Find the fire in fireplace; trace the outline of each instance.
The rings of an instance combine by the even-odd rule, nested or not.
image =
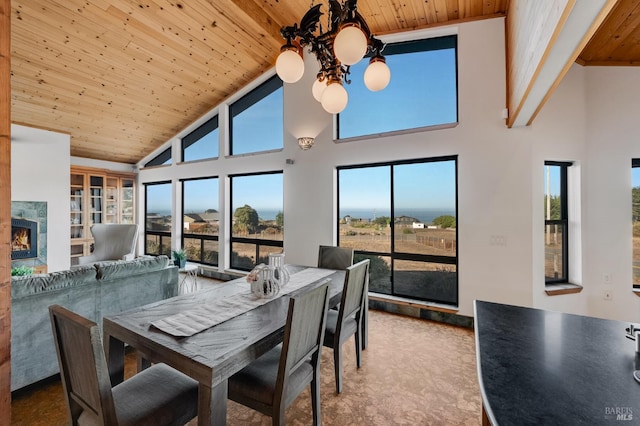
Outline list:
[[[36,258],[38,255],[38,223],[30,220],[15,218],[11,218],[11,260]]]

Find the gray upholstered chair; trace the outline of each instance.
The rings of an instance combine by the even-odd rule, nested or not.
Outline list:
[[[144,426],[183,425],[197,415],[198,383],[190,378],[164,364],[157,364],[137,374],[131,378],[112,388],[104,352],[97,324],[59,305],[51,305],[49,309],[64,391],[70,418],[70,424],[120,426],[126,425]]]
[[[318,265],[317,266],[321,268],[341,270],[345,270],[349,266],[353,265],[353,260],[354,252],[352,248],[348,248],[331,246],[327,246],[319,245]]]
[[[87,256],[82,256],[78,258],[78,264],[83,265],[97,262],[113,260],[130,260],[135,258],[135,248],[138,231],[138,225],[134,224],[94,224],[90,229],[94,239],[94,250],[92,254]]]
[[[367,300],[366,293],[370,259],[365,259],[347,268],[339,311],[329,310],[327,322],[323,345],[333,349],[336,386],[337,394],[342,392],[342,344],[353,335],[355,336],[355,343],[357,367],[361,368],[362,334],[362,320],[365,313]]]
[[[265,354],[231,377],[228,383],[228,395],[230,399],[272,417],[272,425],[285,425],[285,410],[307,386],[311,385],[313,425],[321,425],[320,400],[320,358],[329,302],[328,279],[319,286],[290,298],[288,313],[283,343]]]

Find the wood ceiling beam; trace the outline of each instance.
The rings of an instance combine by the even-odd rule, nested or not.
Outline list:
[[[11,92],[10,74],[11,70],[11,0],[0,0],[0,424],[11,424],[11,391],[10,387],[11,369],[11,348],[10,344],[11,330],[11,268],[10,251],[11,229]]]
[[[550,97],[588,42],[614,6],[618,0],[593,0],[587,1],[565,0],[561,1],[555,0],[534,1],[526,0],[512,0],[509,4],[506,22],[507,101],[508,115],[506,123],[508,127],[530,125],[543,106]]]

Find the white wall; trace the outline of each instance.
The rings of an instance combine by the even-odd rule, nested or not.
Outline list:
[[[536,119],[531,129],[535,131],[535,137],[531,138],[532,150],[531,164],[532,172],[531,202],[534,207],[532,227],[533,263],[533,291],[535,307],[579,314],[588,314],[584,292],[577,294],[549,296],[544,293],[544,211],[543,207],[544,185],[544,160],[573,162],[568,178],[569,205],[570,267],[569,273],[570,283],[584,285],[582,273],[584,261],[584,238],[586,234],[583,218],[584,204],[584,181],[586,160],[586,114],[585,71],[583,67],[574,65]]]
[[[590,71],[576,65],[554,93],[531,127],[507,129],[501,116],[505,103],[504,21],[500,18],[462,24],[458,27],[459,125],[453,128],[339,143],[332,139],[332,116],[324,112],[309,92],[316,68],[307,60],[307,71],[301,81],[293,85],[285,84],[285,148],[280,152],[240,157],[227,157],[185,165],[174,164],[140,171],[140,182],[203,176],[220,176],[222,194],[228,174],[255,171],[284,170],[285,250],[288,263],[316,264],[318,244],[335,243],[335,166],[458,154],[458,198],[459,314],[473,316],[473,300],[478,299],[622,319],[636,319],[638,299],[631,294],[630,265],[630,157],[640,157],[640,148],[633,154],[628,134],[632,134],[633,112],[639,101],[632,95],[625,96],[626,108],[601,103],[614,91],[625,93],[630,82],[614,83],[598,70]],[[586,287],[581,294],[549,297],[544,293],[543,188],[543,165],[545,160],[567,160],[576,162],[570,184],[578,193],[571,199],[574,254],[578,256],[571,269],[572,278]],[[604,271],[611,272],[615,285],[614,302],[603,302],[599,296],[597,277]],[[317,141],[310,151],[301,151],[297,146],[296,137],[315,136]],[[626,140],[626,155],[606,148],[609,143]],[[606,217],[621,223],[609,234],[602,224]],[[638,87],[638,71],[629,69],[633,86]],[[620,114],[630,117],[625,124],[611,118]],[[505,245],[491,245],[497,235]],[[220,109],[220,122],[224,123],[225,107]],[[622,189],[611,192],[610,185],[621,185]],[[294,164],[286,166],[285,159],[294,159]],[[613,133],[608,130],[612,124],[617,127]],[[221,250],[227,245],[223,235]],[[609,165],[617,169],[610,174]],[[238,93],[230,102],[244,93]]]
[[[47,266],[49,272],[68,269],[70,265],[70,238],[69,225],[70,209],[69,198],[70,176],[69,170],[70,164],[70,135],[31,128],[12,124],[11,129],[12,136],[11,155],[11,193],[12,201],[32,201],[47,202]]]
[[[575,160],[579,168],[580,180],[576,189],[580,190],[580,223],[572,223],[570,231],[575,235],[576,227],[581,230],[581,249],[580,270],[576,282],[585,286],[581,294],[548,297],[537,291],[533,306],[549,309],[627,321],[640,321],[640,299],[632,292],[631,158],[640,158],[640,145],[638,141],[640,101],[640,70],[636,67],[583,67],[574,65],[548,104],[534,123],[533,127],[545,129],[553,126],[559,129],[558,138],[541,138],[535,141],[534,163],[543,159],[558,160]],[[534,211],[534,254],[541,254],[543,250],[542,208]],[[534,189],[543,186],[542,170],[537,167],[534,171]],[[542,267],[534,267],[534,286],[541,280]],[[612,291],[613,299],[607,302],[602,295],[606,289]],[[534,255],[534,266],[543,262]],[[604,274],[610,275],[610,284],[605,283]],[[532,191],[533,199],[540,195]],[[578,139],[574,142],[567,143],[571,139]],[[574,128],[568,123],[576,123]]]
[[[631,158],[640,158],[640,69],[636,67],[593,67],[586,70],[587,106],[587,132],[588,172],[585,176],[586,196],[584,209],[585,227],[589,230],[585,246],[585,295],[589,311],[593,316],[640,321],[640,299],[631,293],[632,272],[631,205]],[[613,301],[603,301],[603,290],[609,287],[613,292]],[[611,284],[605,285],[603,277],[605,273],[611,275]]]

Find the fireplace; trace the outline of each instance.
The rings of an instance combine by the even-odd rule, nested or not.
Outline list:
[[[11,260],[38,258],[38,222],[20,218],[11,218]]]

